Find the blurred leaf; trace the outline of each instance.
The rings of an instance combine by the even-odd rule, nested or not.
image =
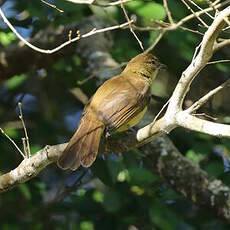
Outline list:
[[[153,44],[159,33],[155,31],[151,31],[150,33],[149,40],[149,44]]]
[[[106,161],[108,170],[109,172],[113,183],[116,183],[117,179],[118,176],[120,172],[124,167],[121,160],[118,159],[114,160],[110,160],[110,159]]]
[[[94,230],[94,227],[93,222],[89,221],[83,221],[82,223],[81,221],[80,228],[82,230]]]
[[[46,186],[44,182],[36,182],[35,185],[37,190],[38,188],[39,192],[40,195],[44,195],[46,191]]]
[[[152,222],[161,229],[168,230],[173,230],[178,229],[178,225],[180,221],[180,219],[175,212],[172,211],[174,210],[171,210],[165,205],[161,202],[159,201],[154,201],[153,205],[150,207],[149,212],[150,217]]]
[[[193,150],[192,149],[190,150],[186,153],[186,157],[191,160],[194,164],[199,165],[200,161],[202,161],[205,157],[205,155],[197,153]]]
[[[117,191],[113,190],[108,190],[105,194],[103,204],[105,208],[108,212],[115,212],[119,210],[121,206],[121,196]]]
[[[74,192],[72,193],[75,194],[80,197],[82,197],[86,195],[86,190],[84,188],[80,188],[78,189]]]
[[[127,170],[129,170],[130,180],[131,185],[132,184],[143,185],[149,185],[153,183],[157,178],[157,176],[153,173],[150,171],[144,168],[131,168]]]
[[[27,79],[27,75],[23,74],[19,75],[17,75],[11,78],[4,83],[5,86],[10,90],[12,90],[18,87],[23,84],[26,80]]]
[[[8,45],[17,39],[16,38],[16,37],[14,33],[12,32],[4,33],[6,32],[0,32],[0,43],[4,46]]]
[[[224,169],[221,159],[218,161],[213,161],[209,163],[209,164],[204,167],[204,168],[208,173],[210,176],[217,177],[223,173],[224,171]]]
[[[27,184],[20,184],[18,188],[19,188],[19,189],[23,194],[26,199],[27,200],[31,200],[31,193],[29,188]]]
[[[229,186],[230,184],[230,171],[226,172],[225,172],[221,174],[218,178],[222,180],[221,181],[226,185]]]
[[[230,70],[229,65],[230,64],[219,63],[217,64],[216,65],[217,69],[221,71],[221,72],[228,73],[229,73]]]
[[[102,203],[104,199],[104,195],[101,191],[97,190],[96,189],[93,193],[93,200],[94,200],[99,203]]]
[[[106,185],[111,186],[113,183],[112,179],[110,175],[110,173],[108,169],[107,165],[105,161],[99,158],[97,158],[97,159],[94,164],[93,164],[91,168],[93,173]]]
[[[134,193],[139,196],[143,195],[145,191],[144,189],[138,186],[131,186],[130,190]]]
[[[5,128],[4,131],[10,138],[15,139],[19,137],[18,132],[18,130],[11,128]]]
[[[9,223],[7,224],[3,224],[2,229],[3,230],[19,230],[20,228],[20,227],[13,223]]]
[[[160,4],[153,2],[149,3],[137,1],[132,1],[126,4],[129,9],[133,10],[141,17],[146,21],[148,21],[152,19],[155,20],[164,20],[166,17],[166,13],[164,7]]]
[[[230,124],[230,116],[226,116],[222,119],[223,123],[227,123]]]
[[[39,145],[30,145],[30,149],[32,154],[33,154],[40,150],[41,148],[41,146]]]
[[[117,181],[121,182],[128,181],[130,177],[129,176],[129,171],[127,169],[123,169],[125,170],[120,171],[118,175],[117,176]]]

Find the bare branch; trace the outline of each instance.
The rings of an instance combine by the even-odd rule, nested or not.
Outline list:
[[[167,14],[168,19],[171,24],[174,24],[173,18],[172,18],[170,10],[169,11],[167,0],[163,0],[164,7]]]
[[[204,10],[202,8],[193,1],[192,0],[188,0],[192,5],[196,6],[199,10]],[[212,19],[214,19],[214,17],[210,14],[207,12],[204,13],[207,15]],[[212,7],[213,7],[213,6],[212,5]]]
[[[120,0],[108,3],[97,3],[97,1],[95,0],[68,0],[66,1],[72,2],[78,4],[87,4],[91,5],[91,4],[100,6],[104,7],[111,6],[121,5],[119,4],[124,3],[129,2],[134,0]]]
[[[19,113],[19,119],[21,120],[25,136],[24,151],[27,158],[29,158],[31,156],[30,147],[29,139],[27,131],[23,117],[22,108],[22,103],[20,102],[18,103]]]
[[[34,177],[43,169],[48,165],[53,162],[57,160],[58,156],[62,153],[66,144],[62,144],[60,145],[52,146],[52,149],[48,146],[37,152],[36,154],[29,158],[25,158],[18,167],[8,173],[4,174],[5,175],[0,176],[0,193],[10,189],[21,183],[25,182]]]
[[[188,9],[189,10],[194,14],[194,17],[198,19],[201,23],[203,25],[207,28],[208,28],[208,25],[198,16],[200,15],[197,15],[195,11],[187,4],[185,0],[181,0]]]
[[[12,138],[9,137],[1,127],[0,129],[1,133],[9,140],[18,151],[24,159],[25,158],[27,157],[24,155],[24,154],[17,145]]]
[[[223,137],[230,138],[230,125],[221,124],[212,122],[198,118],[195,116],[188,114],[187,111],[181,111],[177,114],[176,119],[176,121],[180,126],[190,130],[201,132],[207,134],[218,137]]]
[[[214,52],[215,52],[220,49],[224,47],[225,46],[229,46],[230,44],[230,39],[225,39],[227,40],[224,40],[220,42],[215,44],[214,47]]]
[[[61,13],[65,12],[64,11],[56,7],[56,5],[52,4],[49,3],[44,0],[41,0],[42,2],[50,7],[55,9]]]
[[[207,173],[196,166],[183,156],[179,152],[168,138],[164,137],[159,137],[147,145],[141,148],[141,149],[152,168],[163,178],[179,193],[200,207],[205,207],[214,211],[216,215],[221,217],[230,223],[230,217],[228,214],[230,211],[230,188],[222,183],[221,181],[208,177]],[[0,194],[14,187],[19,184],[29,180],[37,175],[40,171],[53,162],[56,162],[67,144],[60,144],[62,145],[48,146],[38,152],[30,158],[25,160],[16,168],[10,172],[0,176]],[[134,134],[130,133],[122,133],[120,137],[114,137],[109,140],[108,146],[103,148],[104,153],[106,148],[108,152],[122,152],[138,144]],[[159,167],[159,162],[161,162],[161,167]]]
[[[230,62],[230,60],[228,59],[224,59],[222,60],[212,61],[207,63],[207,65],[209,65],[221,63],[225,63]]]
[[[10,22],[9,22],[1,8],[0,9],[0,14],[3,19],[3,20],[11,30],[23,43],[31,48],[36,51],[41,53],[50,54],[54,53],[58,51],[72,43],[76,41],[80,40],[80,38],[85,38],[91,36],[95,34],[118,29],[123,28],[131,24],[135,20],[131,20],[127,22],[122,24],[109,27],[101,29],[98,29],[94,28],[90,31],[80,36],[79,35],[76,37],[72,39],[67,41],[53,49],[43,49],[36,46],[35,46],[23,38],[16,30]]]
[[[130,32],[133,34],[138,43],[142,50],[143,52],[144,50],[144,48],[142,43],[134,31],[131,24],[132,23],[129,23]],[[131,21],[130,20],[128,14],[123,4],[123,1],[121,1],[121,4],[120,4],[123,11],[126,19],[128,23],[129,22]]]
[[[229,16],[230,14],[230,7],[228,7],[220,13],[215,19],[212,24],[208,29],[205,34],[202,41],[199,53],[197,55],[188,67],[183,73],[179,82],[176,87],[172,96],[172,100],[169,105],[168,111],[170,112],[170,109],[174,114],[175,108],[177,111],[181,110],[184,98],[186,95],[191,84],[193,80],[207,63],[212,56],[213,52],[213,48],[216,41],[216,39],[218,35],[223,28],[225,23],[224,18]]]
[[[190,114],[195,112],[196,111],[209,100],[209,99],[222,90],[226,87],[229,87],[230,85],[230,79],[228,80],[219,86],[212,90],[207,94],[201,98],[185,111]]]
[[[150,124],[139,130],[137,134],[137,138],[140,142],[144,140],[149,140],[153,134],[154,135],[164,132],[168,133],[173,129],[179,126],[189,129],[205,133],[216,136],[221,136],[230,137],[230,126],[222,124],[217,124],[213,122],[209,122],[195,117],[189,114],[188,111],[183,111],[182,106],[186,95],[194,78],[195,78],[208,62],[212,56],[214,51],[214,46],[216,42],[217,37],[221,31],[224,27],[225,23],[225,18],[229,17],[230,13],[230,6],[229,6],[218,14],[212,24],[208,29],[205,34],[201,43],[199,51],[185,71],[183,72],[181,77],[173,93],[167,110],[164,116],[159,120]],[[209,98],[214,92],[210,92],[210,94],[205,98]],[[202,97],[201,101],[202,103],[206,100]],[[190,112],[194,109],[192,108]]]
[[[219,3],[219,0],[216,0],[209,8],[203,9],[197,12],[192,11],[194,12],[192,14],[185,17],[176,23],[167,23],[159,21],[156,21],[154,22],[159,24],[159,27],[143,27],[145,28],[138,27],[134,25],[134,28],[139,30],[146,31],[152,31],[150,30],[156,31],[160,31],[157,38],[154,42],[146,51],[147,52],[151,51],[158,43],[166,32],[175,30],[179,28],[195,33],[197,33],[203,35],[203,34],[198,31],[195,31],[185,27],[182,25],[189,21],[195,18],[197,18],[201,20],[200,17],[202,15],[222,7],[226,5],[229,5],[230,1],[230,0],[224,1],[226,2]],[[165,1],[167,0],[163,0]]]
[[[189,15],[182,19],[174,25],[171,26],[167,29],[170,30],[174,30],[182,25],[187,22],[194,18],[201,16],[201,15],[206,13],[209,12],[213,11],[214,9],[218,9],[227,5],[229,5],[230,1],[230,0],[227,0],[223,2],[219,3],[219,0],[218,0],[216,1],[215,1],[211,7],[203,9],[203,10],[196,12],[194,12],[194,14]],[[216,8],[213,8],[214,7]]]
[[[95,1],[96,0],[66,0],[77,4],[93,4]]]

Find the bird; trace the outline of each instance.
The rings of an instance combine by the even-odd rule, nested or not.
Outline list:
[[[126,131],[134,126],[141,120],[145,113],[151,97],[151,89],[152,83],[158,74],[159,70],[164,65],[160,63],[157,57],[150,53],[141,53],[130,60],[121,74],[110,78],[106,81],[98,88],[85,107],[77,129],[59,158],[57,163],[60,168],[75,170],[81,166],[86,167],[90,167],[97,157],[100,141],[103,134],[110,134],[117,131],[120,132]]]

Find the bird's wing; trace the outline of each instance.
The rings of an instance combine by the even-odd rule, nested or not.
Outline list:
[[[130,120],[138,115],[145,108],[149,101],[150,95],[150,85],[146,82],[142,81],[138,81],[134,82],[128,78],[124,78],[120,81],[116,81],[116,83],[107,95],[103,99],[100,103],[98,109],[98,117],[106,126],[109,131],[117,130],[118,129],[125,124],[127,124]],[[116,79],[119,80],[121,79]]]

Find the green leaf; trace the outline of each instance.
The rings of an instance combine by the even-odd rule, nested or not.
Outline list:
[[[93,193],[93,200],[99,203],[102,203],[104,199],[104,195],[101,191],[97,190],[96,189]]]
[[[145,190],[141,187],[134,185],[135,186],[131,186],[130,190],[135,194],[138,196],[140,196],[144,194]]]
[[[170,230],[178,229],[178,227],[180,220],[179,216],[171,209],[170,209],[160,201],[155,201],[149,210],[149,215],[151,220],[155,225],[159,227],[159,229]]]
[[[25,196],[26,200],[31,200],[31,193],[28,186],[25,184],[20,184],[18,188],[19,188],[19,189],[23,194]]]
[[[40,150],[41,148],[41,146],[37,145],[31,145],[30,148],[32,154],[33,154]]]
[[[46,187],[45,183],[41,182],[37,182],[35,183],[36,189],[38,189],[40,194],[43,195],[44,195],[46,191]]]
[[[150,33],[149,40],[149,44],[155,43],[154,42],[157,37],[159,33],[155,31],[151,31]]]
[[[110,174],[111,179],[113,183],[116,183],[117,179],[117,178],[119,174],[122,170],[123,168],[122,161],[118,159],[119,160],[115,159],[117,160],[110,160],[110,159],[106,161],[108,170]]]
[[[198,165],[200,161],[201,161],[206,157],[204,156],[206,155],[197,153],[193,150],[191,149],[186,153],[186,157],[191,160],[194,164]]]
[[[217,63],[219,64],[216,64],[217,69],[221,71],[221,72],[228,73],[230,71],[229,64]]]
[[[10,45],[8,44],[12,43],[12,41],[16,40],[16,37],[13,32],[6,33],[4,32],[0,32],[0,42],[3,46]]]
[[[119,193],[116,191],[114,190],[110,190],[105,193],[104,200],[103,204],[105,208],[108,212],[115,212],[119,210],[121,206],[121,197]]]
[[[157,177],[150,171],[144,168],[133,168],[129,169],[130,182],[131,184],[146,185],[152,184],[156,179]]]
[[[28,77],[24,74],[20,75],[17,75],[10,79],[5,82],[5,86],[10,90],[12,90],[18,87],[22,84],[24,83],[27,78]]]
[[[5,128],[4,131],[9,137],[13,138],[13,139],[18,137],[18,131],[16,129],[10,128]]]
[[[80,229],[83,230],[94,230],[94,227],[93,222],[89,221],[82,221],[80,224]]]
[[[149,3],[137,1],[133,1],[129,3],[128,2],[127,7],[130,9],[134,11],[136,11],[134,12],[145,20],[143,21],[156,20],[164,20],[166,17],[166,13],[164,7],[160,4],[153,2]]]
[[[213,161],[211,162],[206,166],[204,168],[206,172],[207,170],[207,172],[210,176],[217,177],[223,173],[224,171],[224,169],[223,164],[221,160],[217,161]]]
[[[113,184],[111,176],[105,161],[99,158],[98,158],[92,166],[91,168],[93,173],[106,185],[111,186]]]

